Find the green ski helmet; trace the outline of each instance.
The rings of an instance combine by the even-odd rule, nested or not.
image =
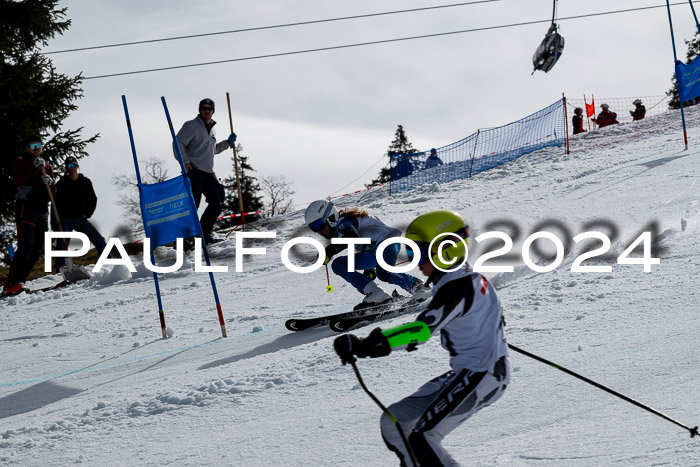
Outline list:
[[[423,264],[431,260],[432,264],[438,268],[447,269],[453,267],[455,263],[467,253],[466,239],[468,226],[460,214],[456,212],[447,210],[437,210],[420,215],[410,223],[406,231],[405,237],[415,242],[419,246],[421,257],[419,264]],[[444,242],[440,240],[433,243],[431,251],[427,252],[431,243],[438,236],[445,241],[452,240],[453,245],[445,246],[442,250],[442,257],[445,261],[441,260],[438,251],[440,244]],[[456,241],[453,235],[448,234],[456,234],[465,238],[465,241]],[[412,260],[415,253],[408,247],[408,256]]]

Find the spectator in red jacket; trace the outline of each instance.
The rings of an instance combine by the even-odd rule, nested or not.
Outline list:
[[[644,119],[646,111],[645,107],[640,99],[636,99],[632,102],[635,106],[635,110],[634,111],[630,111],[630,115],[633,117],[633,121]]]
[[[44,250],[45,233],[48,229],[48,216],[49,190],[55,195],[55,186],[54,173],[50,164],[41,157],[43,146],[41,137],[36,135],[29,135],[24,139],[25,154],[18,156],[13,163],[12,171],[14,183],[17,187],[15,213],[18,243],[15,255],[11,264],[5,287],[5,295],[16,295],[24,290],[23,285]]]
[[[608,104],[601,104],[602,111],[598,115],[593,121],[601,128],[611,125],[620,123],[616,120],[617,114],[614,112],[610,112]]]
[[[577,134],[587,131],[583,129],[583,108],[577,107],[574,111],[574,116],[572,117],[573,131],[573,135]]]

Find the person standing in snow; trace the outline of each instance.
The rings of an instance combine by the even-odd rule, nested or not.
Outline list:
[[[645,118],[646,109],[641,100],[639,99],[635,99],[632,104],[636,106],[634,111],[630,111],[630,115],[633,117],[633,121],[641,120]]]
[[[366,297],[354,309],[358,309],[391,301],[392,296],[381,288],[375,281],[376,278],[402,288],[410,293],[416,298],[425,298],[429,290],[420,279],[408,274],[389,272],[377,264],[376,254],[378,246],[386,239],[401,236],[401,231],[388,226],[368,213],[356,207],[340,211],[330,201],[318,200],[310,204],[305,213],[305,221],[311,230],[326,238],[369,238],[372,243],[357,246],[354,256],[356,270],[363,270],[364,274],[348,271],[348,256],[335,258],[331,267],[334,273],[342,277]],[[383,258],[387,265],[395,265],[400,251],[400,244],[394,243],[384,249]],[[324,264],[328,264],[333,257],[345,249],[347,245],[330,244],[326,249],[326,256]]]
[[[602,104],[601,106],[602,110],[597,117],[593,121],[601,128],[611,125],[620,123],[616,120],[617,114],[614,112],[610,112],[608,104]]]
[[[500,303],[495,288],[480,274],[474,272],[466,261],[463,267],[449,268],[462,262],[466,254],[466,245],[461,242],[448,243],[444,240],[436,242],[429,248],[434,239],[447,231],[465,239],[469,236],[469,228],[459,214],[451,211],[441,210],[421,215],[412,221],[407,230],[406,237],[416,242],[420,250],[419,268],[433,286],[432,299],[418,316],[412,330],[422,329],[424,337],[406,345],[406,325],[384,330],[376,328],[365,339],[347,333],[335,339],[334,348],[343,364],[355,362],[355,357],[383,357],[398,349],[414,350],[432,335],[440,334],[443,348],[449,352],[451,370],[426,383],[411,395],[389,406],[388,410],[397,420],[407,439],[408,446],[403,441],[396,422],[383,413],[380,422],[382,436],[388,448],[398,456],[402,466],[412,465],[409,447],[419,466],[452,466],[459,465],[440,444],[445,436],[481,409],[492,404],[502,396],[510,380],[510,367]],[[445,257],[458,259],[454,262],[443,261]],[[438,254],[441,242],[443,257]]]
[[[577,107],[574,111],[574,116],[572,117],[573,131],[573,135],[577,134],[587,131],[583,129],[583,108]]]
[[[105,249],[106,243],[104,238],[89,220],[96,208],[97,198],[90,179],[79,173],[79,164],[75,157],[69,155],[64,162],[66,174],[62,176],[56,184],[56,193],[55,200],[61,223],[64,232],[78,231],[87,235],[99,254]],[[65,257],[56,257],[56,269],[58,270],[65,265]],[[56,221],[52,217],[52,226],[55,231],[58,227]]]
[[[428,169],[442,165],[443,165],[443,161],[441,160],[437,154],[437,149],[433,148],[430,150],[430,154],[425,163],[425,168]]]
[[[191,183],[193,197],[198,209],[200,204],[202,195],[204,195],[207,203],[207,207],[202,215],[200,220],[205,242],[211,244],[214,240],[212,234],[214,225],[223,208],[222,204],[225,199],[225,189],[214,173],[214,155],[234,146],[236,139],[236,133],[231,133],[226,140],[217,143],[214,128],[217,122],[212,119],[215,109],[215,104],[213,100],[206,98],[199,102],[199,115],[192,120],[185,122],[177,134],[177,139],[185,167]],[[177,152],[174,156],[177,160]]]
[[[48,229],[48,217],[49,189],[53,195],[56,191],[53,169],[50,164],[41,157],[44,148],[41,137],[37,135],[29,135],[24,139],[25,154],[17,157],[13,164],[12,171],[14,183],[17,187],[15,212],[18,245],[9,272],[6,282],[5,295],[16,295],[24,290],[23,285],[37,261],[44,251],[45,234]]]

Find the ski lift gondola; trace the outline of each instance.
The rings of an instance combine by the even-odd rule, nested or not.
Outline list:
[[[544,71],[545,73],[551,70],[562,54],[565,42],[564,38],[559,34],[556,22],[556,14],[557,0],[553,0],[553,15],[551,25],[545,37],[534,53],[532,59],[534,68],[532,74],[538,70]]]

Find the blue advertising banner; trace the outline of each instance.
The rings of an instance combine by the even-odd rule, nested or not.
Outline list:
[[[158,246],[173,242],[179,237],[185,238],[194,236],[198,234],[197,217],[192,208],[194,204],[190,197],[185,180],[182,175],[166,181],[154,184],[141,184],[141,206],[146,236],[150,238],[152,247]]]
[[[689,101],[700,96],[700,61],[697,56],[690,64],[684,64],[680,61],[676,61],[676,76],[680,101],[683,102]]]

